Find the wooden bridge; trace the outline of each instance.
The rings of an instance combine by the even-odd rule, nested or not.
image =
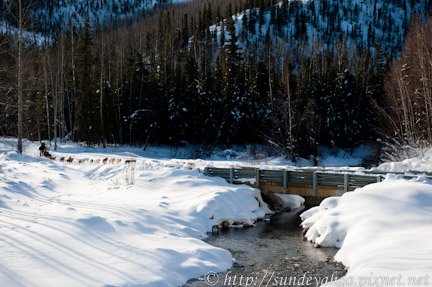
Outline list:
[[[206,167],[203,173],[208,176],[221,177],[234,184],[246,184],[260,189],[264,195],[271,193],[285,193],[301,195],[305,198],[308,204],[318,204],[323,199],[327,197],[340,195],[344,193],[369,184],[379,182],[384,179],[385,174],[359,174],[352,171],[331,171],[312,169],[284,170],[267,170],[249,167],[240,167],[224,168]]]

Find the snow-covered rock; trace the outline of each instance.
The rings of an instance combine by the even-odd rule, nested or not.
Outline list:
[[[305,200],[304,198],[298,195],[292,194],[287,194],[275,193],[274,196],[275,200],[277,201],[280,206],[280,209],[285,210],[293,210],[298,209],[304,206]]]

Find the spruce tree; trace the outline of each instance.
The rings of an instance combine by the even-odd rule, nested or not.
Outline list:
[[[98,97],[96,93],[95,82],[93,76],[93,71],[94,60],[92,48],[93,48],[93,43],[91,34],[90,21],[89,17],[87,17],[83,28],[79,37],[76,53],[77,88],[78,89],[77,93],[75,113],[75,130],[76,140],[85,141],[90,144],[97,143],[100,137],[99,132],[100,121],[98,111]]]

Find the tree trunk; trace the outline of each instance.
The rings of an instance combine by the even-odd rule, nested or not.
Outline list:
[[[106,148],[106,142],[104,126],[103,107],[103,93],[104,87],[103,83],[104,65],[103,60],[104,62],[104,43],[102,39],[101,46],[100,66],[100,111],[101,131],[101,139],[103,147],[104,148]]]
[[[73,99],[75,99],[77,92],[76,76],[75,55],[75,49],[74,51],[75,46],[75,42],[74,34],[73,25],[71,25],[71,59],[72,79],[72,95]],[[73,110],[74,101],[70,99],[72,97],[68,96],[68,106],[69,122],[71,134],[71,139],[73,142],[74,138],[74,133]]]
[[[19,13],[18,24],[19,28],[18,35],[18,48],[17,71],[17,81],[18,103],[18,132],[17,136],[18,138],[17,151],[22,154],[23,150],[22,142],[23,136],[23,95],[22,72],[22,61],[23,39],[23,31],[22,33],[23,25],[22,4],[21,0],[18,0],[18,5]]]
[[[45,93],[45,102],[46,110],[47,124],[48,134],[47,132],[49,142],[51,146],[51,132],[50,115],[49,98],[49,94],[48,75],[48,67],[46,67],[47,63],[46,59],[45,59],[43,67],[44,71],[44,75]]]

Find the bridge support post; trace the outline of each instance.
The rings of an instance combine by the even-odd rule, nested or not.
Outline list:
[[[283,172],[283,187],[285,192],[288,192],[288,172],[289,171],[285,170]]]
[[[344,173],[344,192],[348,192],[349,188],[349,175],[348,173]]]
[[[256,187],[259,188],[260,186],[260,170],[258,167],[256,170]]]
[[[317,173],[315,170],[312,174],[312,188],[313,192],[317,192],[318,186],[318,178]]]

